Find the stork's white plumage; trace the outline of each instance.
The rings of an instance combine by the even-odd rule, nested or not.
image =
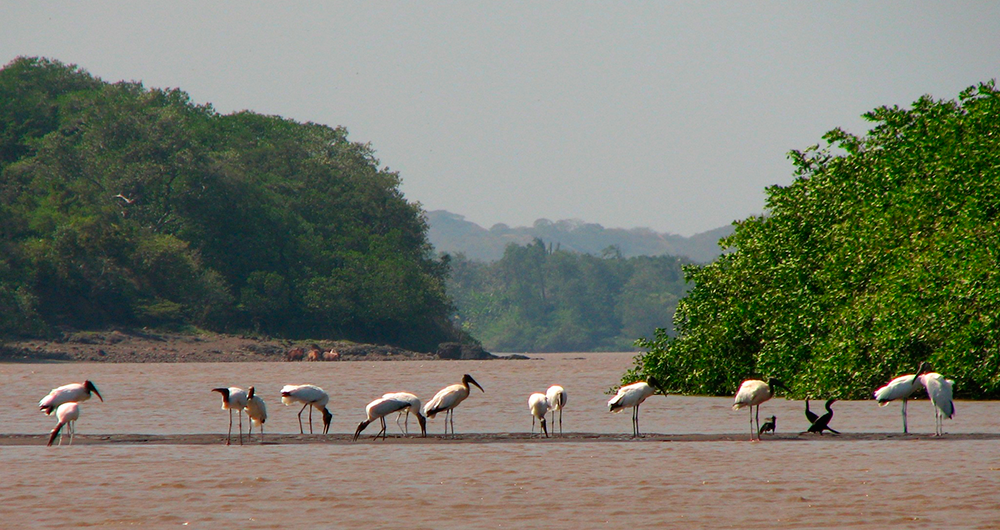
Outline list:
[[[301,417],[302,413],[306,408],[311,406],[309,413],[310,433],[313,434],[312,413],[312,408],[319,410],[323,413],[324,430],[323,433],[327,434],[329,430],[332,418],[332,414],[326,407],[329,401],[329,396],[323,389],[317,386],[309,384],[302,385],[286,385],[281,390],[282,402],[286,405],[290,405],[293,403],[302,403],[303,407],[298,414],[300,429],[300,434],[304,434]]]
[[[633,437],[641,437],[638,424],[638,414],[639,406],[649,397],[653,395],[656,391],[655,387],[657,383],[653,377],[649,377],[646,382],[639,382],[624,386],[619,389],[617,393],[608,403],[610,412],[617,413],[626,408],[633,408],[632,422],[633,426]]]
[[[92,393],[97,395],[99,399],[103,402],[103,398],[100,394],[96,386],[89,379],[82,383],[73,383],[61,386],[51,390],[48,395],[41,399],[39,403],[39,409],[47,415],[51,415],[54,410],[64,403],[85,401],[90,399]]]
[[[549,409],[550,405],[546,394],[538,393],[532,393],[528,398],[528,409],[532,417],[532,434],[534,427],[534,423],[536,419],[539,421],[541,430],[547,438],[548,435],[545,416]]]
[[[212,389],[213,392],[219,392],[222,397],[222,410],[229,410],[229,429],[227,435],[227,441],[226,445],[230,445],[231,441],[232,415],[234,409],[239,419],[239,436],[240,444],[243,445],[242,432],[242,413],[247,405],[247,393],[244,389],[237,387],[220,387]]]
[[[920,380],[926,389],[931,401],[935,408],[935,435],[939,436],[943,435],[943,419],[950,419],[953,417],[955,410],[952,397],[954,381],[947,379],[939,373],[931,372],[920,376]]]
[[[267,414],[266,405],[263,399],[255,393],[255,387],[251,386],[248,390],[245,411],[251,421],[248,430],[248,440],[252,442],[252,428],[254,424],[259,425],[261,436],[261,444],[264,440],[264,425],[267,419]]]
[[[744,407],[750,407],[750,423],[751,441],[753,440],[756,432],[759,440],[760,425],[759,422],[759,406],[772,398],[776,387],[785,388],[776,378],[771,378],[766,382],[759,380],[747,380],[742,383],[735,397],[733,410],[738,410]],[[754,428],[754,422],[755,416],[757,421],[757,429]],[[756,407],[756,415],[754,412],[754,407]]]
[[[551,413],[552,411],[553,430],[555,430],[555,415],[557,411],[559,414],[559,431],[562,435],[562,411],[568,401],[568,394],[562,386],[556,385],[552,385],[547,389],[546,396]]]
[[[424,415],[430,418],[434,418],[437,413],[445,412],[445,434],[447,434],[448,420],[450,415],[451,420],[452,434],[454,434],[454,408],[467,398],[470,392],[469,383],[474,385],[484,392],[484,390],[469,374],[465,374],[462,379],[462,383],[447,386],[438,392],[424,407]]]
[[[70,433],[70,440],[69,445],[72,445],[75,432],[75,423],[80,414],[79,406],[77,402],[69,402],[59,405],[56,411],[58,422],[55,428],[51,431],[47,446],[51,446],[55,438],[59,436],[59,446],[62,442],[62,436],[61,431],[68,423],[68,429]]]
[[[396,419],[397,427],[399,427],[399,421],[401,416],[405,415],[405,419],[401,430],[408,435],[408,417],[411,411],[418,416],[418,420],[423,427],[423,435],[426,436],[425,425],[426,427],[426,419],[419,419],[423,417],[421,411],[422,404],[419,398],[414,394],[406,392],[394,392],[383,394],[383,398],[400,400],[408,402],[410,404],[398,412]]]
[[[874,396],[880,406],[885,406],[890,402],[898,399],[902,400],[902,405],[901,410],[903,421],[903,433],[908,433],[907,416],[907,399],[913,394],[923,388],[923,384],[919,376],[923,373],[927,372],[931,369],[926,362],[922,362],[915,374],[908,374],[897,377],[892,380],[886,385],[878,389],[874,392]]]
[[[385,440],[386,436],[386,425],[384,417],[389,414],[395,413],[411,406],[411,402],[407,400],[382,397],[370,402],[366,407],[366,411],[367,419],[360,423],[355,433],[354,440],[358,439],[361,433],[370,423],[376,419],[381,421],[381,431],[375,435],[374,439],[376,439],[381,435]],[[419,411],[417,411],[418,422],[420,420],[422,431],[425,431],[425,421]]]

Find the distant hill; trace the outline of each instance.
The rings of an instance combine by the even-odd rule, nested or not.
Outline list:
[[[607,228],[595,223],[588,223],[578,220],[563,220],[555,222],[545,219],[538,219],[532,227],[512,227],[501,223],[487,229],[467,220],[461,215],[442,210],[426,212],[430,227],[428,238],[439,252],[462,253],[470,259],[489,262],[501,259],[506,246],[511,243],[522,245],[532,242],[536,238],[565,250],[599,255],[608,247],[617,246],[624,257],[670,255],[687,257],[696,262],[705,263],[712,261],[721,253],[717,243],[720,238],[730,235],[733,231],[733,226],[725,226],[688,237],[666,233],[659,233],[647,228]]]

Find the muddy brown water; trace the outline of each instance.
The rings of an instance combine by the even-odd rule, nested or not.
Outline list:
[[[539,354],[527,361],[157,364],[0,364],[0,528],[49,527],[238,528],[622,528],[635,526],[682,528],[928,528],[1000,528],[1000,417],[996,402],[957,402],[955,419],[945,422],[946,437],[933,438],[933,410],[925,399],[909,404],[910,436],[902,436],[899,404],[879,408],[873,401],[836,402],[833,425],[844,437],[799,435],[807,426],[800,402],[777,398],[763,405],[761,416],[777,415],[778,436],[749,444],[746,411],[731,411],[731,398],[653,396],[641,407],[640,426],[647,438],[630,440],[630,413],[608,414],[606,391],[631,364],[632,354]],[[442,439],[443,416],[429,421],[429,439],[402,439],[391,418],[388,441],[371,441],[378,424],[371,425],[357,444],[349,441],[369,401],[388,391],[408,390],[424,399],[457,380],[469,372],[482,384],[455,412],[456,438]],[[82,403],[75,445],[48,448],[43,445],[55,420],[37,412],[37,401],[56,385],[91,378],[107,400]],[[229,418],[211,387],[253,384],[268,403],[267,444],[223,445]],[[315,383],[331,393],[332,437],[298,435],[297,407],[281,406],[277,391],[288,383]],[[565,437],[546,440],[531,436],[526,396],[556,383],[565,386],[570,398],[564,416]]]

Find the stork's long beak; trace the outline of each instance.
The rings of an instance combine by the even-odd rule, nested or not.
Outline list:
[[[328,409],[324,408],[323,412],[324,428],[324,434],[328,434],[333,415],[329,411]]]
[[[353,441],[357,441],[359,437],[362,432],[370,423],[370,421],[365,420],[367,421],[362,421],[359,425],[354,436]]]
[[[426,438],[426,418],[417,410],[416,414],[421,430],[421,436]]]
[[[466,374],[465,377],[468,381],[470,383],[474,385],[480,389],[484,394],[486,392],[485,391],[470,375]]]
[[[96,386],[89,380],[87,380],[85,386],[95,394],[96,394],[99,399],[103,402],[103,398],[99,392]]]

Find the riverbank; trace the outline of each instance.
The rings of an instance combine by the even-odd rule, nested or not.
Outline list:
[[[0,361],[13,362],[43,362],[74,361],[119,363],[186,362],[274,362],[292,360],[300,361],[409,360],[432,360],[444,358],[488,359],[497,357],[474,347],[451,345],[435,353],[416,352],[391,346],[356,343],[345,341],[298,341],[203,332],[193,333],[178,333],[144,330],[116,330],[97,331],[69,331],[55,339],[37,339],[10,341],[0,348]]]

